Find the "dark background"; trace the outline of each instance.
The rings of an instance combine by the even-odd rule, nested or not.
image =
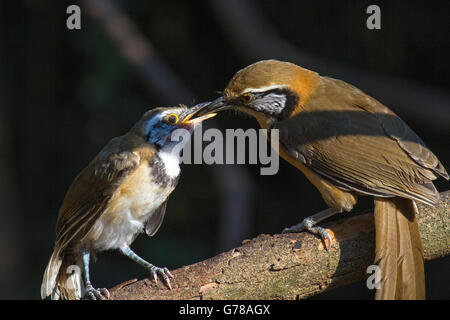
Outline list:
[[[66,191],[75,176],[112,137],[123,134],[150,108],[181,103],[192,104],[215,98],[235,72],[249,64],[265,58],[288,60],[303,66],[352,83],[386,104],[408,123],[433,151],[448,170],[450,166],[450,79],[449,10],[448,1],[419,2],[313,1],[154,1],[135,0],[111,2],[99,1],[93,6],[87,2],[69,1],[1,1],[0,6],[0,217],[0,299],[38,299],[43,272],[52,250],[57,212]],[[326,207],[319,193],[297,170],[281,160],[279,173],[274,176],[259,176],[259,165],[208,166],[204,165],[184,165],[179,185],[170,198],[166,219],[154,238],[140,236],[132,246],[137,252],[154,264],[174,268],[208,258],[261,233],[275,233]],[[147,277],[147,272],[115,251],[101,254],[91,270],[95,286],[110,287],[126,279]],[[432,299],[450,299],[449,257],[426,262],[427,296]],[[314,298],[368,299],[373,296],[362,282],[325,293]],[[222,128],[257,128],[256,120],[224,112],[210,125]],[[380,5],[382,17],[382,30],[366,29],[366,9],[369,4]],[[80,4],[82,14],[81,30],[68,30],[66,9],[69,4]],[[438,191],[450,189],[447,181],[436,180]]]

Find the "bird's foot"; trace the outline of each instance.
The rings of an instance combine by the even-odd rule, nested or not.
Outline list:
[[[170,282],[170,278],[173,278],[173,276],[168,269],[169,268],[163,267],[164,268],[157,267],[143,259],[131,250],[128,245],[125,244],[119,248],[120,252],[147,269],[151,271],[150,272],[154,281],[157,282],[158,276],[159,275],[163,278],[165,283],[168,287],[169,289],[173,289]]]
[[[105,288],[100,288],[96,289],[90,284],[86,286],[86,291],[85,298],[87,298],[91,300],[107,300],[110,298],[110,294],[108,290]]]
[[[319,235],[324,242],[327,249],[332,248],[333,246],[333,241],[331,236],[327,229],[324,228],[319,226],[315,226],[315,221],[310,217],[308,217],[298,224],[291,227],[290,227],[283,229],[282,233],[294,233],[298,232],[307,231],[314,234]],[[328,241],[328,246],[327,243],[327,239]]]
[[[168,268],[164,267],[163,268],[154,266],[153,265],[150,269],[150,271],[154,281],[157,282],[158,276],[159,275],[163,278],[165,283],[169,288],[171,290],[172,290],[171,281],[170,283],[170,278],[174,278],[174,277],[171,273]]]

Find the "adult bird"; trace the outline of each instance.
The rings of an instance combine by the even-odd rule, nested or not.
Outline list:
[[[350,211],[357,201],[357,195],[370,195],[374,197],[376,244],[375,262],[381,269],[381,287],[376,293],[376,299],[425,299],[423,252],[416,217],[417,210],[415,200],[434,206],[439,201],[439,195],[432,182],[439,176],[450,178],[442,164],[405,122],[384,105],[355,87],[342,81],[324,76],[291,63],[272,60],[266,60],[255,63],[237,72],[225,88],[223,95],[202,110],[202,114],[232,108],[249,114],[256,118],[263,129],[279,129],[280,156],[299,169],[320,192],[329,209],[320,212],[285,230],[291,232],[306,230],[319,235],[332,246],[332,239],[326,229],[316,225],[320,221],[339,212]]]
[[[148,236],[153,236],[160,227],[164,217],[169,196],[177,184],[180,172],[179,159],[181,148],[188,140],[193,129],[200,122],[213,116],[213,114],[196,117],[197,113],[205,104],[200,104],[190,109],[185,106],[158,108],[146,112],[138,122],[124,135],[112,139],[88,165],[77,176],[68,190],[58,214],[54,251],[44,273],[41,289],[41,298],[49,296],[53,299],[80,299],[84,294],[91,299],[109,299],[109,292],[105,289],[97,289],[93,287],[89,274],[90,255],[105,250],[116,249],[149,270],[156,282],[158,274],[163,278],[167,286],[171,288],[169,277],[173,277],[168,269],[154,266],[133,252],[130,247],[135,238],[144,231]],[[188,130],[175,132],[178,128]]]

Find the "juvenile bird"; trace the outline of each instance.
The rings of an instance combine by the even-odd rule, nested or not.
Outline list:
[[[59,212],[56,227],[56,239],[53,253],[44,273],[40,296],[44,298],[50,295],[52,299],[80,299],[84,294],[91,299],[109,299],[109,292],[105,289],[94,289],[89,276],[89,263],[91,254],[110,249],[116,249],[149,270],[156,282],[158,274],[163,278],[167,286],[171,288],[169,277],[173,277],[168,269],[154,266],[133,252],[129,247],[137,236],[144,231],[148,236],[153,236],[160,227],[164,217],[169,196],[177,184],[180,172],[179,161],[181,147],[186,143],[194,127],[203,120],[211,118],[214,114],[196,117],[197,113],[206,104],[200,104],[190,109],[185,106],[158,108],[148,111],[125,135],[113,138],[75,179],[67,192]],[[181,128],[187,130],[180,133],[184,139],[171,139],[172,132]]]
[[[232,108],[254,116],[263,129],[279,129],[280,156],[299,169],[320,192],[329,208],[306,219],[285,231],[292,232],[307,230],[321,236],[332,244],[332,239],[326,229],[315,224],[337,213],[351,210],[356,203],[358,195],[370,195],[374,197],[376,244],[375,262],[381,269],[381,287],[376,293],[376,299],[425,299],[423,253],[416,217],[416,200],[433,206],[439,201],[439,195],[432,182],[439,176],[449,179],[446,169],[406,123],[384,105],[355,87],[342,81],[324,76],[291,63],[272,60],[256,62],[236,73],[227,86],[223,95],[201,111],[201,114]]]

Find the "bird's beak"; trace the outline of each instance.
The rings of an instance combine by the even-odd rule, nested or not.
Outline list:
[[[202,103],[198,104],[190,109],[189,111],[190,111],[184,119],[183,119],[181,123],[181,127],[190,126],[192,126],[205,120],[213,117],[216,116],[216,113],[204,112],[200,112],[204,109],[202,108],[208,107],[210,103],[206,102],[207,103]]]
[[[226,99],[222,96],[208,103],[207,103],[198,111],[198,115],[203,116],[201,115],[214,114],[214,116],[217,112],[230,108],[231,106],[227,104]]]

